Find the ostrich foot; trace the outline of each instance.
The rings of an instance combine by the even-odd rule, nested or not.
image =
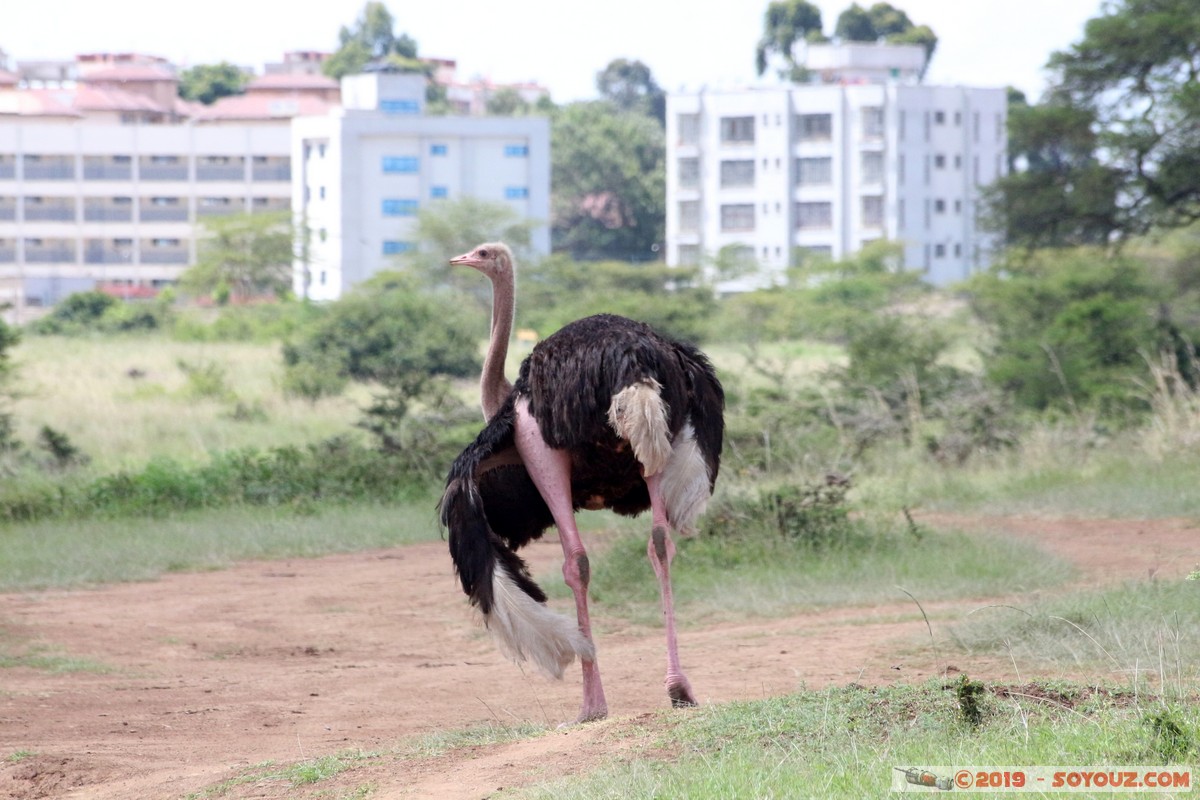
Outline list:
[[[680,678],[667,684],[667,690],[673,708],[682,708],[695,707],[699,705],[692,690],[689,683],[686,678]]]

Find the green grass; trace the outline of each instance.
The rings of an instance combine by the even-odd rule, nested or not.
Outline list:
[[[1022,607],[990,606],[974,611],[968,619],[948,630],[953,643],[968,652],[997,654],[1013,660],[1016,665],[1050,665],[1065,670],[1090,669],[1149,681],[1163,688],[1187,686],[1200,677],[1200,581],[1143,581],[1097,590],[1048,597]]]
[[[976,726],[966,720],[953,683],[935,681],[916,686],[873,688],[850,686],[759,701],[710,706],[688,714],[663,712],[657,720],[662,729],[648,746],[580,778],[570,778],[515,791],[512,797],[561,800],[608,798],[846,798],[883,797],[889,792],[895,767],[1018,765],[1185,765],[1200,754],[1200,706],[1167,703],[1118,691],[1071,686],[986,687],[979,701],[981,720]]]
[[[441,535],[434,507],[434,499],[402,505],[327,505],[292,508],[244,507],[183,513],[168,517],[109,520],[55,520],[0,527],[0,592],[154,579],[165,572],[223,568],[241,560],[315,556],[392,546],[434,539]]]
[[[843,547],[812,548],[783,537],[739,535],[738,531],[677,541],[678,552],[671,571],[676,605],[689,621],[704,624],[720,619],[781,615],[811,608],[909,601],[908,592],[923,602],[948,598],[994,596],[1060,585],[1071,575],[1071,567],[1028,542],[1008,538],[922,530],[915,535],[900,524],[888,526],[870,522],[864,539]],[[656,624],[660,619],[658,585],[646,554],[646,532],[642,523],[622,523],[624,533],[594,554],[590,596],[609,613],[616,613],[643,624]],[[557,574],[539,577],[539,583],[553,597],[570,597]]]
[[[17,668],[27,668],[56,674],[77,673],[107,674],[114,671],[112,667],[90,659],[65,653],[53,646],[45,643],[18,637],[0,627],[0,669]]]
[[[1136,434],[1095,446],[1041,430],[1015,451],[980,459],[958,468],[932,464],[926,456],[897,448],[875,455],[860,477],[855,499],[868,507],[888,509],[904,507],[990,515],[1047,515],[1143,519],[1200,516],[1200,458],[1195,451],[1180,449],[1158,457],[1141,446]]]

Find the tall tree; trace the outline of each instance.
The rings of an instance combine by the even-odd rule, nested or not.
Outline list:
[[[622,110],[646,114],[658,119],[660,123],[665,124],[666,94],[654,79],[649,67],[641,61],[619,58],[612,61],[596,75],[596,86],[601,96]]]
[[[1020,93],[1010,94],[1008,117],[1010,172],[983,190],[983,225],[1003,235],[1008,244],[1026,248],[1106,244],[1111,234],[1123,226],[1117,199],[1121,180],[1118,172],[1100,162],[1094,114],[1089,110],[1053,99],[1031,107]]]
[[[1200,10],[1194,0],[1115,0],[1105,5],[1102,14],[1086,22],[1083,40],[1052,56],[1048,65],[1056,77],[1057,92],[1065,102],[1094,114],[1099,150],[1120,177],[1119,196],[1123,207],[1125,232],[1141,232],[1156,226],[1176,226],[1200,219]]]
[[[552,153],[552,233],[555,250],[565,250],[580,258],[594,259],[643,260],[655,258],[655,249],[665,234],[665,147],[662,128],[656,120],[639,113],[622,112],[606,101],[574,103],[560,108],[553,120],[551,137]]]
[[[396,34],[394,18],[384,3],[377,0],[369,0],[351,29],[343,25],[339,32],[339,49],[323,64],[323,70],[327,76],[339,79],[345,75],[358,72],[371,61],[393,58],[402,62],[415,60],[417,56],[417,42],[406,34]]]
[[[826,41],[822,31],[822,20],[819,8],[807,0],[771,0],[764,15],[764,33],[757,46],[756,57],[757,74],[761,75],[766,71],[773,56],[784,63],[778,70],[781,77],[793,80],[801,80],[806,70],[797,62],[794,50],[798,44],[808,41]]]
[[[224,61],[215,64],[198,65],[184,70],[179,74],[178,95],[184,99],[201,102],[206,105],[211,104],[222,97],[241,94],[249,78],[246,72],[230,62]]]
[[[233,215],[208,218],[204,224],[207,235],[199,241],[197,263],[181,276],[181,284],[190,291],[212,295],[219,300],[244,299],[270,293],[279,296],[285,296],[291,287],[294,246],[294,233],[289,214],[284,213],[258,213]]]

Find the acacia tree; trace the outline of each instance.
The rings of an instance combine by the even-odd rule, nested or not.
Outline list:
[[[845,41],[872,42],[882,40],[891,44],[917,44],[925,48],[927,65],[937,45],[937,37],[928,25],[915,25],[904,11],[886,2],[877,2],[868,9],[854,3],[839,15],[835,29],[835,36]]]
[[[294,249],[294,233],[290,215],[286,213],[240,214],[208,218],[204,223],[207,235],[199,240],[197,263],[181,275],[180,282],[184,288],[195,293],[211,295],[221,302],[270,294],[281,297],[290,292]]]
[[[1083,40],[1052,56],[1048,65],[1056,76],[1055,100],[1092,113],[1098,148],[1119,178],[1118,195],[1122,208],[1122,232],[1142,232],[1156,226],[1177,226],[1200,219],[1200,13],[1194,0],[1112,0],[1101,15],[1086,22]]]

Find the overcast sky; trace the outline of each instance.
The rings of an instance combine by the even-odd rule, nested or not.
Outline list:
[[[420,3],[388,1],[399,30],[417,39],[420,55],[456,59],[461,77],[484,76],[499,82],[536,81],[548,87],[556,103],[595,97],[594,74],[618,56],[644,61],[665,89],[754,82],[754,54],[768,0],[592,0],[426,0]],[[228,61],[260,70],[264,61],[278,61],[285,50],[334,50],[339,26],[353,24],[365,0],[4,0],[0,16],[0,45],[12,61],[71,57],[80,52],[133,51],[162,56],[182,65]],[[1050,54],[1079,40],[1085,20],[1099,14],[1100,0],[896,0],[916,24],[930,24],[940,39],[926,82],[980,86],[1016,86],[1035,99],[1045,86],[1042,68]],[[827,34],[851,0],[818,0]]]

